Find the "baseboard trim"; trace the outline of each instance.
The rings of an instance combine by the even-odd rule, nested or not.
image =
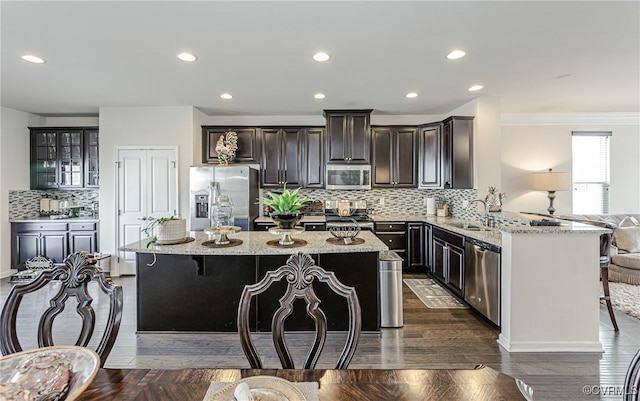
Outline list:
[[[600,341],[564,341],[560,342],[520,341],[511,341],[501,334],[500,334],[497,341],[499,345],[509,352],[515,353],[520,352],[573,352],[596,353],[603,353],[604,350]]]

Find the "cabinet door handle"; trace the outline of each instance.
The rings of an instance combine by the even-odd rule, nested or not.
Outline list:
[[[147,219],[146,215],[145,217],[137,218],[137,220],[147,220]]]

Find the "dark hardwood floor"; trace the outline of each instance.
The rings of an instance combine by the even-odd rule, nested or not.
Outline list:
[[[508,353],[497,344],[498,330],[469,310],[451,309],[429,309],[404,285],[404,328],[384,329],[379,333],[363,333],[350,368],[470,368],[479,364],[484,364],[504,373],[521,379],[533,387],[535,400],[618,400],[626,370],[633,355],[640,347],[640,320],[616,311],[620,332],[615,334],[605,308],[601,305],[600,322],[600,337],[605,353]],[[125,307],[122,325],[114,348],[106,363],[106,367],[164,368],[204,367],[249,367],[240,347],[238,334],[202,333],[169,333],[135,334],[136,288],[135,277],[122,277],[113,280],[124,287]],[[23,345],[26,349],[36,346],[35,327],[40,311],[35,305],[46,305],[48,301],[43,294],[26,296],[23,301],[24,313],[19,314],[19,333],[24,339]],[[73,307],[68,307],[54,324],[56,343],[75,343],[75,334],[80,322]],[[332,367],[342,346],[339,341],[341,334],[328,340],[318,368]],[[293,354],[304,356],[307,333],[289,334]],[[6,278],[0,281],[0,297],[3,303],[11,287]],[[279,366],[274,352],[265,353],[265,366]],[[264,349],[270,341],[270,335],[260,335],[255,340]],[[96,304],[103,304],[100,293],[92,291]],[[104,309],[95,307],[99,322],[104,315]],[[422,278],[423,274],[405,274],[405,278]],[[586,387],[601,394],[586,394],[582,389]]]

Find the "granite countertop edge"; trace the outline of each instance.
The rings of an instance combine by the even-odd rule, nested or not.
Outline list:
[[[365,240],[364,244],[354,245],[337,245],[326,242],[327,238],[333,238],[330,233],[323,231],[308,231],[291,235],[295,239],[303,239],[309,243],[299,247],[275,247],[267,245],[267,241],[282,238],[269,232],[253,231],[243,231],[236,234],[230,234],[229,239],[239,239],[244,242],[237,246],[229,247],[211,248],[201,245],[205,241],[210,241],[209,236],[202,232],[188,232],[189,236],[196,240],[184,244],[166,245],[151,245],[147,248],[147,239],[120,247],[119,250],[124,251],[142,253],[200,255],[268,255],[291,254],[299,251],[310,254],[378,252],[388,250],[388,247],[371,232],[362,231],[358,237]]]
[[[79,217],[63,218],[53,219],[49,217],[29,217],[27,218],[13,218],[9,219],[9,223],[39,223],[50,222],[54,223],[75,222],[100,222],[99,218],[91,217]]]

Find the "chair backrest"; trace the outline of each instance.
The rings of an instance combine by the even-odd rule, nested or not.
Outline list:
[[[67,300],[71,297],[75,297],[78,303],[76,310],[82,319],[82,328],[75,345],[86,347],[91,339],[95,325],[95,312],[91,305],[93,299],[89,294],[87,286],[89,282],[95,279],[100,290],[109,296],[110,302],[106,326],[102,337],[95,351],[100,357],[103,366],[115,342],[119,329],[122,316],[123,302],[123,295],[122,286],[114,285],[104,272],[96,266],[96,260],[81,253],[74,253],[66,258],[63,265],[57,265],[50,269],[43,270],[41,274],[32,281],[16,284],[9,293],[0,316],[0,347],[2,354],[6,355],[22,351],[16,328],[16,319],[21,302],[24,295],[39,290],[54,280],[60,281],[60,285],[58,291],[51,299],[48,307],[40,318],[38,326],[38,347],[53,346],[53,340],[52,331],[54,318],[63,311]]]
[[[288,369],[295,368],[293,359],[287,346],[284,336],[284,326],[285,320],[293,311],[293,304],[296,299],[303,299],[306,304],[307,313],[313,320],[315,324],[315,336],[314,341],[305,359],[305,369],[313,369],[316,364],[324,346],[327,334],[327,317],[320,307],[321,300],[316,296],[313,287],[314,279],[327,284],[330,289],[347,300],[349,323],[346,341],[338,360],[336,369],[346,369],[355,353],[361,329],[361,309],[355,289],[343,284],[336,278],[334,273],[315,265],[315,261],[308,254],[298,253],[291,256],[284,265],[273,271],[267,272],[264,278],[255,284],[245,286],[244,290],[241,296],[238,311],[238,329],[243,350],[252,368],[262,368],[262,363],[250,335],[249,318],[251,301],[253,297],[264,292],[275,282],[286,279],[287,285],[284,295],[279,300],[280,306],[273,315],[271,328],[275,348],[283,368]]]
[[[625,394],[623,400],[626,401],[638,401],[640,398],[640,350],[638,350],[631,362],[627,371],[624,386],[624,390]]]

